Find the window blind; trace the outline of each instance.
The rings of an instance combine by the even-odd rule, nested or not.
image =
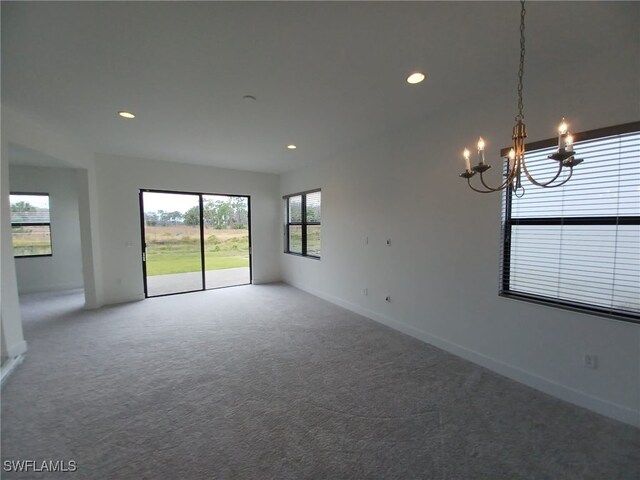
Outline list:
[[[283,197],[285,201],[286,211],[285,236],[285,253],[289,253],[298,255],[311,257],[319,259],[321,254],[321,190],[312,191],[294,194]]]
[[[42,193],[11,193],[10,198],[12,238],[14,257],[52,256],[52,252],[49,195]]]
[[[306,194],[305,215],[306,213],[306,235],[307,247],[306,251],[309,256],[320,257],[321,251],[320,241],[321,235],[321,191],[318,191]]]
[[[640,131],[625,133],[587,139],[575,143],[576,157],[584,159],[583,163],[574,168],[573,176],[567,184],[558,188],[539,188],[524,178],[525,195],[519,198],[508,191],[504,198],[502,244],[501,293],[622,318],[638,322],[640,315]],[[546,158],[555,148],[543,148],[526,152],[526,160],[530,172],[535,178],[550,179],[556,174],[558,164]]]

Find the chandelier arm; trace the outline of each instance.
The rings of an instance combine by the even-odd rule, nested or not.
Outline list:
[[[487,190],[481,190],[474,187],[471,183],[470,178],[468,178],[468,186],[474,191],[480,193],[493,193],[497,190],[491,190],[493,189]]]
[[[495,192],[503,190],[512,179],[512,178],[507,177],[507,179],[498,187],[491,187],[485,183],[483,176],[483,174],[481,171],[480,176],[480,180],[483,186],[489,190],[490,191]]]
[[[569,167],[569,174],[566,179],[563,180],[559,183],[555,185],[550,185],[545,188],[554,188],[562,186],[568,182],[571,178],[573,173],[573,167]]]
[[[526,176],[529,181],[535,185],[541,187],[550,187],[553,182],[559,177],[562,171],[563,166],[562,162],[559,162],[559,166],[558,170],[556,174],[552,179],[547,182],[543,183],[536,181],[532,175],[529,172],[526,166],[526,162],[522,162],[522,166],[524,170]]]

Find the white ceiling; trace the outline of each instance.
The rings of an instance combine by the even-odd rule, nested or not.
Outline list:
[[[340,151],[419,121],[435,121],[450,110],[459,110],[475,98],[485,98],[505,89],[514,92],[518,55],[519,4],[514,2],[384,2],[362,3],[332,2],[2,2],[2,103],[45,123],[71,132],[96,152],[279,173],[331,157]],[[607,2],[538,2],[528,5],[527,82],[536,82],[536,76],[564,70],[577,53],[602,48],[610,26],[606,22],[616,7]],[[427,72],[427,81],[410,87],[404,79],[413,70]],[[117,110],[130,110],[138,116],[134,121],[118,118]],[[242,100],[244,94],[258,97],[252,104]],[[295,152],[285,149],[290,142],[299,145]]]
[[[21,145],[13,144],[9,144],[9,153],[10,163],[15,165],[41,167],[43,166],[59,168],[66,168],[73,167],[73,164],[62,159],[57,158],[42,152]]]

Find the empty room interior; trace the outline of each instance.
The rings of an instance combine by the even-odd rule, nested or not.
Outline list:
[[[1,437],[3,478],[140,479],[144,478],[225,479],[639,479],[640,469],[640,2],[1,2]]]

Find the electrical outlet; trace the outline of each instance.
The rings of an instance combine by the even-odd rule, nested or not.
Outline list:
[[[598,367],[598,356],[593,354],[585,354],[584,357],[584,365],[586,368],[593,369],[597,369]]]

